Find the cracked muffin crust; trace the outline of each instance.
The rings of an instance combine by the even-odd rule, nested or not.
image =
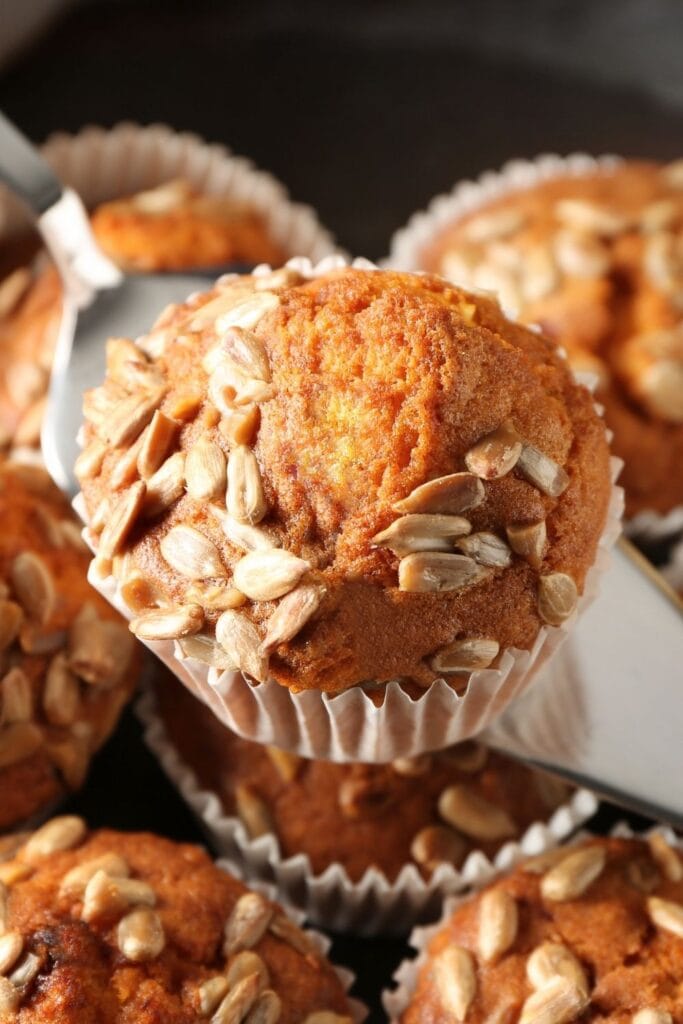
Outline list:
[[[568,799],[571,789],[560,781],[489,750],[471,740],[438,754],[397,760],[388,765],[347,765],[308,759],[242,739],[220,723],[214,714],[175,680],[161,673],[154,683],[156,710],[173,748],[205,788],[218,796],[225,814],[240,818],[251,840],[268,833],[275,835],[283,859],[305,853],[316,876],[333,864],[342,864],[352,881],[357,882],[373,866],[392,882],[406,864],[415,864],[426,879],[442,863],[460,868],[472,850],[481,850],[491,859],[506,842],[520,837],[533,822],[547,821],[555,809]]]
[[[528,323],[539,323],[545,332],[565,347],[575,368],[597,375],[599,400],[604,404],[607,423],[614,432],[614,452],[626,461],[620,480],[626,491],[627,516],[648,509],[663,513],[683,504],[683,219],[683,162],[662,166],[642,161],[623,161],[596,171],[554,177],[528,189],[512,191],[443,227],[418,255],[419,266],[465,285],[496,291],[504,304]]]
[[[136,615],[130,627],[141,639],[178,639],[182,653],[220,668],[238,668],[259,682],[271,676],[293,690],[316,689],[334,694],[359,684],[400,679],[425,687],[438,677],[489,666],[505,647],[529,648],[544,624],[559,625],[571,614],[593,560],[606,517],[611,485],[606,434],[587,391],[576,383],[549,340],[506,320],[495,302],[463,292],[438,278],[354,268],[339,269],[308,280],[290,266],[267,275],[221,279],[214,290],[165,311],[148,336],[109,340],[107,380],[84,397],[84,448],[77,465],[100,572],[114,571],[124,600]]]
[[[0,460],[0,634],[0,830],[6,830],[42,812],[83,782],[92,756],[110,735],[137,681],[140,664],[139,651],[124,622],[87,583],[88,554],[80,535],[80,524],[44,469]]]
[[[623,1022],[634,1024],[671,1024],[683,1017],[683,860],[659,834],[648,840],[596,839],[531,859],[459,907],[431,941],[408,1006],[401,1016],[402,1024],[457,1021],[466,1024],[495,1020],[528,1024],[569,1024],[573,1020]]]
[[[0,1020],[28,1024],[58,1021],[62,1024],[191,1024],[204,1020],[217,1024],[352,1024],[349,1003],[334,969],[321,955],[311,938],[284,915],[280,908],[218,868],[200,847],[177,843],[149,834],[127,834],[106,830],[88,832],[81,818],[66,816],[53,819],[31,836],[7,837],[0,862]]]

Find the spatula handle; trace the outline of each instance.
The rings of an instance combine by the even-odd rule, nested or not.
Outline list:
[[[44,212],[57,203],[63,192],[63,186],[47,163],[19,130],[0,111],[0,179],[28,205],[36,217],[40,217]]]

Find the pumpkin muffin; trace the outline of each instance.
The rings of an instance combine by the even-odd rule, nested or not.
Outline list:
[[[293,1024],[323,1022],[351,1024],[350,1006],[338,977],[312,941],[276,906],[217,867],[200,847],[177,843],[149,834],[127,834],[106,830],[88,832],[81,818],[66,816],[53,819],[32,835],[17,837],[14,847],[6,842],[0,877],[0,1019],[28,1024],[58,1021],[63,1024],[187,1024],[205,1020],[218,1024],[245,1021],[255,1024]]]
[[[407,863],[416,865],[426,879],[443,863],[460,868],[472,850],[482,850],[491,860],[506,842],[519,838],[533,822],[547,821],[555,809],[567,800],[572,790],[559,780],[528,768],[471,740],[437,754],[397,760],[388,765],[344,764],[308,759],[242,739],[221,724],[214,714],[175,680],[162,674],[154,682],[156,710],[170,743],[204,788],[217,795],[226,816],[239,816],[251,840],[268,833],[275,835],[283,858],[305,853],[316,876],[333,864],[341,864],[353,882],[359,881],[370,867],[377,868],[392,882]]]
[[[42,468],[0,461],[0,621],[0,830],[5,830],[43,812],[83,782],[92,756],[110,735],[138,678],[141,654],[123,621],[87,583],[88,554],[80,536],[80,527],[66,501]]]
[[[431,940],[408,1005],[400,1018],[403,1024],[454,1020],[466,1024],[495,1020],[565,1024],[575,1020],[645,1024],[669,1024],[683,1020],[683,860],[658,834],[648,840],[596,839],[575,847],[563,848],[527,862],[460,906]]]
[[[370,681],[381,686],[396,678],[422,688],[441,676],[491,666],[504,648],[530,648],[543,625],[558,625],[571,615],[597,551],[611,491],[606,433],[586,389],[579,386],[549,340],[505,319],[495,301],[468,294],[438,278],[352,267],[308,278],[288,267],[260,276],[228,276],[210,291],[165,311],[148,336],[108,341],[107,380],[84,396],[84,449],[77,463],[99,572],[117,577],[123,599],[135,614],[130,628],[143,640],[178,639],[183,653],[219,668],[237,668],[258,682],[271,677],[294,691],[313,689],[333,694]]]
[[[546,334],[565,347],[575,368],[592,372],[598,378],[598,394],[614,437],[614,452],[626,461],[622,477],[629,517],[648,509],[664,514],[683,502],[683,161],[666,166],[640,161],[615,162],[582,174],[559,174],[525,190],[513,190],[438,230],[416,258],[420,268],[445,275],[461,284],[491,290],[526,323],[539,323]]]

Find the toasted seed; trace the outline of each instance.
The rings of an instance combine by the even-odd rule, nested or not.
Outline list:
[[[222,1000],[230,987],[227,979],[220,974],[202,983],[198,988],[198,995],[199,1011],[204,1016],[209,1016]]]
[[[148,611],[130,621],[129,629],[142,640],[158,640],[175,639],[197,633],[202,629],[204,622],[204,613],[202,608],[195,604],[190,604]]]
[[[485,963],[494,961],[508,951],[515,941],[518,929],[518,908],[515,899],[503,889],[497,888],[485,892],[481,899],[479,911],[478,942],[479,955]]]
[[[127,959],[134,962],[142,962],[154,959],[161,953],[165,945],[165,936],[161,920],[155,911],[147,907],[143,907],[134,910],[123,918],[119,923],[117,931],[117,941],[120,952]]]
[[[260,420],[260,410],[257,404],[243,405],[223,412],[219,428],[222,435],[231,445],[249,445],[253,440],[258,428]]]
[[[256,291],[269,290],[276,291],[283,288],[293,287],[304,282],[305,278],[299,271],[289,266],[283,266],[272,272],[265,274],[256,276],[253,280],[253,285]]]
[[[147,363],[147,358],[145,354],[131,339],[124,337],[113,337],[108,339],[105,346],[106,360],[106,374],[123,384],[127,383],[125,372],[126,363],[137,362]]]
[[[229,991],[220,1004],[211,1019],[211,1024],[241,1024],[244,1018],[252,1007],[257,997],[259,990],[259,975],[250,975],[240,981]]]
[[[158,470],[166,458],[169,450],[175,439],[178,428],[178,422],[156,409],[149,425],[144,434],[144,439],[137,458],[137,469],[142,479],[148,479]]]
[[[438,552],[416,552],[402,558],[399,564],[399,589],[411,592],[438,592],[458,590],[470,585],[478,583],[489,575],[488,571],[477,564],[473,559],[463,555]]]
[[[69,668],[84,681],[94,686],[109,687],[117,683],[129,664],[134,648],[134,642],[124,622],[110,619],[100,619],[92,606],[86,604],[72,624],[69,634],[68,655]]]
[[[512,551],[524,558],[532,567],[538,569],[542,563],[547,543],[547,532],[545,519],[534,523],[527,523],[511,524],[506,527],[507,538]]]
[[[225,925],[225,935],[223,949],[224,955],[229,956],[242,950],[253,948],[261,939],[269,925],[274,913],[274,909],[263,896],[255,892],[248,892],[239,897]]]
[[[31,756],[42,746],[44,737],[41,729],[32,722],[17,722],[6,726],[0,730],[0,769],[20,762]]]
[[[577,1018],[583,1011],[588,1003],[588,996],[564,978],[559,977],[527,998],[523,1004],[518,1024],[569,1024]]]
[[[565,945],[555,942],[544,942],[533,950],[527,961],[526,970],[527,978],[534,989],[538,990],[544,988],[558,978],[562,978],[571,984],[586,996],[588,995],[588,981],[584,971],[575,955]]]
[[[678,204],[673,199],[661,199],[647,205],[640,214],[640,229],[647,234],[671,228],[680,217]]]
[[[18,1008],[21,1000],[21,992],[14,986],[10,980],[4,977],[0,977],[0,1016],[4,1017],[6,1015],[8,1020],[13,1018],[9,1015],[13,1015]]]
[[[16,860],[0,863],[0,882],[9,887],[29,877],[34,873],[34,869],[20,861]],[[2,931],[1,920],[0,921],[0,932]]]
[[[90,517],[89,526],[90,530],[96,534],[101,533],[105,526],[111,514],[111,503],[109,497],[104,497],[97,506]]]
[[[187,490],[191,497],[198,501],[210,501],[224,494],[226,485],[226,458],[222,448],[204,434],[186,455],[185,466],[185,477]]]
[[[555,291],[559,283],[558,267],[550,247],[540,245],[530,249],[527,253],[522,266],[521,286],[524,302],[531,303],[544,299]]]
[[[84,921],[91,922],[101,918],[117,915],[131,907],[140,905],[155,906],[156,896],[151,886],[141,880],[124,877],[114,877],[100,869],[90,879],[85,886],[81,916]]]
[[[590,233],[610,237],[617,235],[628,229],[629,221],[622,215],[604,206],[586,200],[566,198],[558,201],[555,207],[555,214],[560,221],[576,231]]]
[[[265,750],[272,763],[276,769],[281,779],[286,783],[291,782],[296,778],[302,763],[302,758],[297,755],[273,746],[266,746]]]
[[[284,914],[275,914],[269,925],[269,931],[305,957],[319,958],[319,952],[317,946],[310,936]]]
[[[47,670],[43,698],[43,708],[46,718],[51,724],[63,726],[70,725],[76,719],[80,704],[80,691],[77,679],[69,668],[66,655],[62,651],[53,657]]]
[[[683,939],[683,904],[652,896],[647,899],[647,908],[650,919],[654,925]]]
[[[13,311],[28,289],[32,279],[31,270],[27,267],[19,267],[3,278],[0,284],[0,318],[4,318]]]
[[[632,1015],[631,1024],[673,1024],[673,1019],[670,1013],[653,1007],[654,1008],[645,1008]]]
[[[261,683],[268,679],[268,659],[262,649],[261,639],[257,629],[245,615],[229,609],[221,615],[216,624],[216,638],[235,666]]]
[[[442,863],[459,864],[465,852],[465,841],[458,833],[444,826],[428,826],[417,832],[411,843],[410,852],[413,859],[422,866],[431,871],[435,870]]]
[[[225,355],[244,375],[270,383],[271,378],[270,363],[262,340],[252,332],[236,326],[229,329],[223,337],[222,344]]]
[[[268,621],[266,635],[263,644],[264,651],[268,652],[280,644],[289,642],[301,631],[318,609],[326,592],[324,587],[315,585],[300,585],[285,596],[280,602]]]
[[[209,578],[225,577],[227,573],[217,548],[211,541],[195,528],[185,525],[179,525],[171,528],[159,543],[160,552],[167,563],[177,572],[189,579],[194,580]]]
[[[559,497],[566,489],[570,481],[569,477],[565,470],[552,459],[533,446],[525,443],[517,463],[517,467],[527,479],[537,488],[550,497]]]
[[[683,364],[675,358],[657,360],[645,368],[640,375],[637,384],[641,399],[648,405],[653,413],[672,423],[683,423]]]
[[[147,486],[143,509],[145,517],[152,517],[163,513],[182,496],[185,490],[185,453],[177,452],[165,461],[152,477],[147,480]]]
[[[117,447],[129,444],[136,438],[147,425],[163,400],[164,394],[164,388],[158,388],[149,393],[129,395],[118,401],[105,417],[100,428],[102,435],[111,447]]]
[[[204,585],[195,583],[186,590],[185,598],[188,602],[200,604],[203,608],[222,611],[239,608],[247,602],[247,597],[234,587],[215,585]]]
[[[56,591],[52,572],[43,558],[35,553],[26,551],[21,553],[14,558],[11,568],[11,582],[19,602],[28,615],[42,623],[46,622],[53,614],[56,602]]]
[[[238,667],[233,660],[220,646],[213,638],[204,634],[197,634],[184,637],[178,639],[177,643],[181,659],[192,658],[202,663],[221,670],[234,670]]]
[[[235,587],[252,600],[259,601],[274,600],[290,592],[310,568],[310,563],[282,549],[274,548],[264,551],[253,551],[247,554],[238,561],[233,570],[233,580]]]
[[[660,174],[666,183],[673,188],[683,188],[683,159],[677,159],[662,168]]]
[[[339,1014],[330,1010],[319,1010],[308,1014],[301,1024],[353,1024],[353,1020],[351,1016]]]
[[[259,465],[253,452],[244,445],[239,445],[231,451],[228,462],[227,480],[227,513],[236,520],[254,525],[261,521],[267,512],[267,508]]]
[[[391,762],[391,768],[397,774],[407,778],[419,777],[429,772],[433,764],[433,760],[430,754],[424,754],[411,757],[407,757],[395,759]]]
[[[652,833],[647,840],[651,855],[669,882],[678,882],[683,879],[683,862],[676,851],[660,833]]]
[[[22,669],[16,667],[9,670],[0,681],[0,693],[1,699],[0,703],[1,717],[5,724],[31,721],[33,714],[33,702],[31,682]]]
[[[190,186],[182,179],[174,179],[149,189],[138,193],[132,198],[131,202],[137,209],[146,214],[158,215],[176,210],[186,202],[191,196]]]
[[[102,873],[112,878],[127,878],[131,872],[125,859],[116,853],[106,853],[100,856],[79,864],[68,872],[62,880],[59,891],[60,897],[75,899],[82,899],[88,884],[95,875]]]
[[[92,478],[98,475],[101,469],[107,447],[102,441],[95,439],[88,444],[79,455],[76,460],[74,467],[75,476],[81,481]]]
[[[121,549],[141,510],[145,499],[146,487],[144,481],[137,481],[123,495],[112,508],[108,521],[101,535],[97,551],[98,557],[105,559],[111,559]]]
[[[232,958],[226,972],[226,979],[230,988],[240,981],[247,977],[254,975],[258,976],[261,989],[265,989],[270,982],[269,970],[259,955],[252,950],[247,949],[239,952]]]
[[[5,651],[15,640],[24,619],[24,613],[21,607],[17,603],[7,600],[0,600],[0,652]]]
[[[497,301],[505,315],[510,317],[517,316],[521,305],[521,294],[518,284],[517,275],[511,270],[506,268],[499,263],[484,260],[475,267],[472,277],[472,284],[475,289],[490,293]]]
[[[259,550],[268,550],[280,545],[273,537],[262,528],[238,521],[215,506],[211,506],[211,510],[220,522],[224,533],[228,540],[241,550],[247,552]]]
[[[518,460],[522,450],[522,443],[511,421],[507,420],[476,443],[465,455],[465,462],[469,471],[484,480],[497,479],[509,473],[514,467]]]
[[[15,964],[22,952],[23,948],[23,939],[21,934],[17,931],[9,931],[0,936],[0,977],[8,974]]]
[[[471,1004],[476,994],[476,976],[473,958],[469,951],[457,945],[452,945],[445,948],[433,961],[434,978],[439,998],[447,1013],[453,1015],[457,1021],[464,1022]]]
[[[582,278],[593,278],[600,277],[608,273],[611,265],[611,257],[608,249],[600,239],[592,235],[582,234],[570,229],[559,230],[554,239],[554,257],[560,269],[567,275]]]
[[[458,514],[481,504],[485,496],[484,485],[478,477],[471,473],[456,473],[429,481],[417,487],[407,497],[393,504],[394,510],[403,513],[433,513]]]
[[[3,467],[3,474],[9,474],[17,480],[19,484],[36,496],[50,499],[63,498],[63,496],[43,467],[39,465],[15,461],[5,463]]]
[[[253,329],[268,311],[277,307],[280,301],[275,294],[265,291],[245,297],[243,290],[232,289],[227,291],[200,307],[188,325],[191,331],[200,331],[212,326],[219,335],[226,332],[230,326],[239,326],[246,329]]]
[[[430,660],[430,664],[434,671],[443,673],[460,672],[471,672],[489,667],[499,652],[499,644],[494,638],[471,638],[459,640],[439,650]]]
[[[44,394],[47,384],[47,372],[35,362],[18,361],[8,365],[5,371],[5,388],[11,402],[19,409],[24,409],[28,407],[39,397]]]
[[[566,848],[562,847],[557,847],[528,858],[523,861],[520,868],[526,873],[537,875],[543,875],[551,868],[566,858],[568,852]]]
[[[66,631],[62,629],[50,629],[31,623],[23,623],[19,633],[19,641],[22,651],[29,654],[48,655],[60,650],[66,642],[67,636]]]
[[[244,825],[251,840],[275,831],[273,819],[267,804],[247,785],[237,784],[235,788],[235,802],[237,814]]]
[[[606,861],[605,850],[599,846],[591,845],[570,853],[544,875],[541,881],[541,893],[544,899],[560,902],[576,899],[583,895],[603,871]]]
[[[563,573],[553,573],[539,578],[537,599],[539,612],[544,621],[556,626],[565,621],[572,613],[576,606],[578,598],[578,591],[575,583],[571,577]]]
[[[277,1024],[282,1012],[282,1001],[275,991],[271,989],[265,989],[258,997],[252,1008],[245,1019],[245,1024]]]
[[[508,812],[480,796],[463,784],[455,784],[444,789],[439,797],[438,806],[439,814],[447,823],[466,835],[482,841],[494,841],[511,837],[517,833],[517,827]]]
[[[388,548],[400,557],[414,551],[452,551],[454,539],[469,533],[472,527],[467,519],[459,516],[432,514],[407,514],[394,521],[389,527],[372,538],[372,544]]]
[[[87,829],[86,825],[82,818],[72,815],[65,815],[51,819],[34,833],[22,849],[22,857],[29,863],[35,864],[56,853],[73,849],[79,845],[85,837]]]
[[[511,552],[507,544],[493,532],[481,531],[459,539],[456,543],[456,547],[463,553],[474,559],[478,564],[491,567],[508,567],[511,563]]]
[[[28,987],[35,978],[39,972],[41,967],[41,961],[39,957],[32,953],[28,953],[18,965],[14,969],[9,978],[10,982],[18,989]]]
[[[480,244],[515,233],[523,227],[527,219],[527,214],[523,211],[512,207],[508,207],[488,213],[479,214],[467,222],[464,232],[469,242]]]
[[[146,431],[150,428],[146,428],[137,439],[118,460],[110,473],[108,482],[112,488],[117,489],[127,486],[133,482],[138,476],[138,471],[137,467],[138,457],[146,438]]]
[[[676,288],[680,275],[680,261],[677,251],[678,242],[675,235],[667,232],[656,232],[646,238],[643,253],[643,264],[647,278],[656,287],[665,292],[671,292]]]
[[[184,423],[189,422],[195,418],[203,402],[203,396],[198,392],[184,392],[170,398],[170,402],[167,408],[167,412],[172,419]]]
[[[473,775],[483,770],[487,762],[489,754],[488,748],[475,741],[471,740],[461,742],[441,752],[440,756],[459,771]]]

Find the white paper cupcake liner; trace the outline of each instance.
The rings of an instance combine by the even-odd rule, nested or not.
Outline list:
[[[397,231],[391,239],[389,255],[381,265],[402,270],[421,271],[421,254],[424,248],[446,226],[499,198],[514,191],[522,191],[555,177],[569,175],[579,176],[613,167],[622,161],[621,157],[610,155],[594,157],[580,152],[564,157],[553,154],[543,154],[531,160],[516,159],[508,162],[498,171],[485,171],[474,181],[467,180],[457,183],[450,192],[433,197],[425,210],[414,213],[405,226]],[[624,523],[624,531],[628,536],[651,543],[670,538],[683,531],[683,507],[678,507],[664,514],[651,510],[643,511]]]
[[[667,564],[661,570],[662,574],[674,591],[678,594],[683,596],[683,540],[681,540],[671,550]]]
[[[202,698],[224,724],[245,738],[291,751],[306,757],[340,762],[353,761],[380,763],[450,746],[482,731],[516,697],[522,693],[567,636],[575,619],[597,595],[599,577],[609,564],[609,550],[620,533],[624,494],[614,483],[622,464],[611,458],[612,492],[605,526],[576,611],[560,627],[542,626],[530,651],[510,648],[503,651],[497,668],[474,671],[460,696],[446,680],[439,679],[415,699],[408,695],[397,680],[383,686],[382,703],[378,707],[361,687],[355,687],[333,697],[315,690],[296,693],[272,680],[253,686],[240,672],[215,670],[191,658],[182,659],[179,646],[172,641],[144,641],[147,645],[196,696]],[[89,582],[127,618],[132,618],[114,577],[100,578],[91,564]],[[310,278],[346,264],[341,256],[330,256],[313,267],[309,260],[295,259],[288,263]],[[352,266],[369,271],[377,269],[366,260],[355,260]],[[77,512],[87,521],[81,495],[74,501]],[[268,273],[269,267],[262,266],[255,273]]]
[[[532,823],[518,840],[504,844],[492,860],[480,851],[471,851],[461,869],[443,864],[429,880],[424,879],[414,864],[407,864],[392,883],[378,868],[368,869],[360,880],[353,882],[342,864],[334,863],[316,875],[306,854],[283,857],[276,836],[272,834],[252,840],[238,817],[227,815],[217,794],[202,787],[190,766],[184,762],[172,742],[159,715],[152,690],[148,686],[136,705],[136,713],[143,724],[145,741],[157,757],[166,773],[200,821],[214,848],[248,884],[257,881],[273,882],[281,901],[302,911],[310,922],[337,931],[350,931],[356,934],[404,934],[418,921],[432,920],[439,915],[444,898],[471,886],[479,884],[517,863],[519,859],[550,849],[568,837],[597,811],[597,797],[588,790],[577,790],[568,801],[556,809],[547,821]]]
[[[439,921],[431,926],[415,928],[409,937],[408,945],[418,952],[415,957],[405,959],[399,966],[392,977],[396,987],[384,991],[382,999],[390,1024],[397,1024],[408,1005],[416,984],[419,973],[426,959],[429,945],[434,936],[443,928],[457,908],[468,900],[476,897],[478,889],[465,895],[456,896],[446,901]],[[683,851],[683,841],[673,830],[666,826],[657,826],[642,832],[635,832],[625,823],[619,823],[611,830],[609,836],[621,838],[646,838],[655,833],[662,834],[669,844]],[[589,837],[590,833],[580,832],[570,841],[569,846]],[[482,884],[487,884],[488,878]]]

